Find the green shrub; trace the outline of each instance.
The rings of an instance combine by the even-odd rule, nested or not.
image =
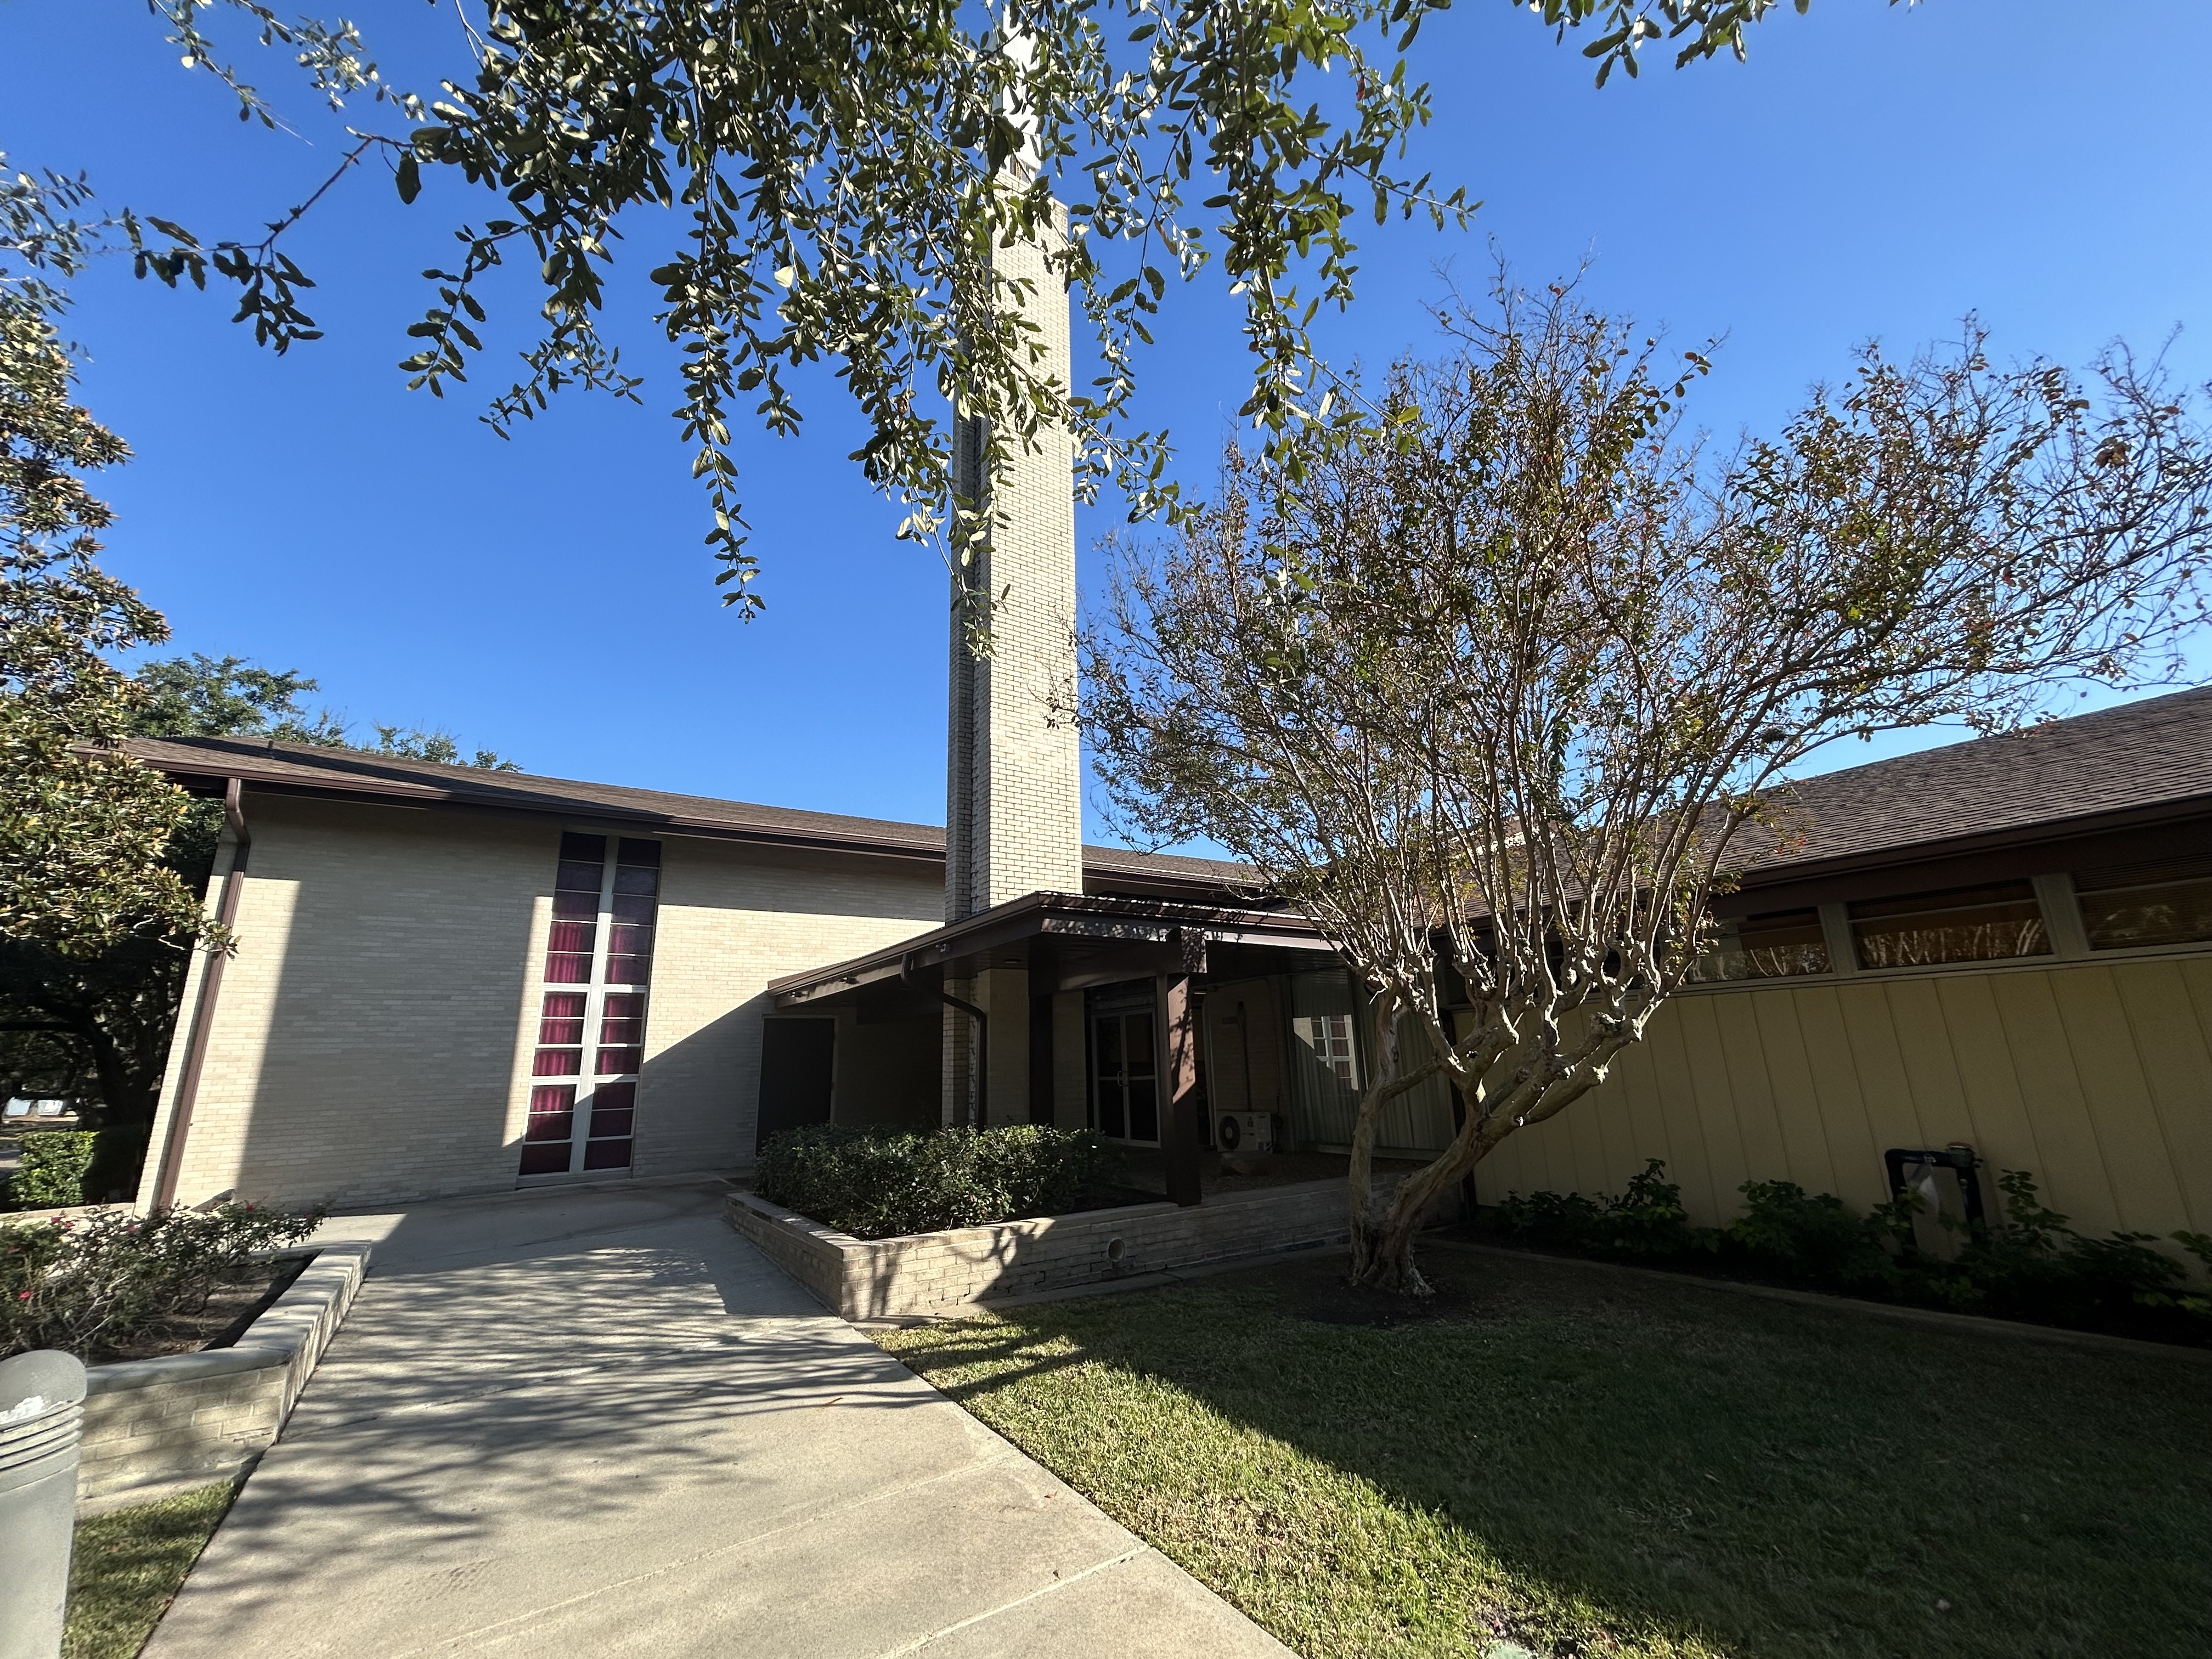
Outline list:
[[[1111,1176],[1109,1153],[1095,1135],[1037,1126],[1008,1126],[976,1131],[957,1127],[928,1133],[895,1133],[817,1126],[779,1133],[763,1149],[755,1171],[755,1189],[760,1195],[858,1238],[879,1238],[1057,1212],[1077,1207]]]
[[[2006,1214],[1998,1226],[1974,1231],[1954,1263],[1941,1264],[1939,1293],[1964,1286],[1975,1310],[2012,1317],[2092,1327],[2124,1326],[2140,1318],[2143,1310],[2175,1310],[2191,1314],[2212,1314],[2212,1304],[2181,1290],[2187,1278],[2183,1264],[2154,1248],[2155,1235],[2121,1231],[2100,1239],[2079,1235],[2068,1225],[2068,1218],[2043,1206],[2030,1174],[2010,1170],[1999,1176]]]
[[[1886,1218],[1861,1216],[1832,1194],[1808,1195],[1800,1186],[1787,1182],[1747,1182],[1741,1188],[1747,1209],[1723,1231],[1722,1249],[1767,1280],[1859,1295],[1880,1295],[1890,1289],[1895,1265],[1885,1247]]]
[[[1699,1242],[1681,1204],[1679,1186],[1664,1181],[1664,1161],[1651,1159],[1620,1196],[1593,1200],[1581,1194],[1535,1193],[1525,1199],[1511,1193],[1498,1207],[1498,1218],[1507,1230],[1531,1243],[1624,1259],[1666,1259],[1698,1248]]]
[[[96,1130],[33,1130],[21,1139],[19,1170],[0,1192],[0,1209],[17,1211],[71,1207],[84,1204],[130,1200],[135,1194],[149,1134],[148,1125],[125,1125]]]
[[[9,1182],[8,1197],[11,1208],[28,1210],[75,1206],[85,1202],[82,1180],[95,1155],[98,1131],[49,1129],[26,1133],[20,1145],[19,1167]]]
[[[1531,1245],[1735,1276],[1802,1288],[2043,1322],[2200,1341],[2212,1340],[2212,1298],[2187,1289],[2185,1267],[2147,1233],[2118,1232],[2099,1239],[2075,1233],[2064,1216],[2045,1207],[2029,1172],[2007,1170],[1999,1177],[2003,1213],[1996,1224],[1943,1223],[1966,1235],[1951,1260],[1919,1251],[1912,1241],[1917,1199],[1909,1193],[1862,1215],[1832,1194],[1809,1194],[1792,1182],[1743,1182],[1744,1212],[1723,1228],[1692,1227],[1660,1160],[1651,1160],[1619,1196],[1513,1193],[1496,1207],[1495,1221],[1509,1236]],[[2212,1270],[2212,1235],[2179,1233],[2172,1237]]]
[[[234,1202],[201,1211],[173,1210],[149,1218],[118,1212],[71,1219],[0,1222],[0,1357],[38,1348],[58,1348],[93,1361],[176,1316],[200,1312],[216,1287],[243,1277],[255,1255],[303,1240],[320,1223],[321,1212],[292,1212]]]

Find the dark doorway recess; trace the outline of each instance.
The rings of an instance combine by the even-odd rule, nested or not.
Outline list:
[[[1054,1122],[1054,1069],[1053,999],[1049,994],[1031,996],[1029,1040],[1029,1100],[1028,1120],[1033,1125],[1050,1126]]]
[[[775,1134],[789,1128],[828,1122],[830,1117],[836,1042],[836,1020],[820,1018],[773,1018],[764,1020],[757,1152]]]

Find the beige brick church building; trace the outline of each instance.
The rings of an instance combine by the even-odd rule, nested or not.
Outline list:
[[[233,739],[141,744],[143,758],[234,806],[210,902],[230,908],[240,946],[218,977],[197,966],[184,1001],[142,1199],[196,1202],[219,1193],[348,1204],[745,1166],[764,1134],[789,1124],[1047,1121],[1158,1146],[1182,1109],[1199,1145],[1261,1116],[1285,1146],[1340,1146],[1366,1056],[1354,985],[1299,917],[1255,902],[1233,866],[1082,847],[1062,884],[947,914],[945,836],[936,829]],[[1745,882],[1713,979],[1683,990],[1602,1090],[1551,1124],[1510,1139],[1479,1172],[1478,1189],[1615,1189],[1650,1157],[1665,1158],[1696,1213],[1725,1218],[1744,1179],[1789,1179],[1865,1204],[1884,1195],[1887,1150],[1972,1144],[1993,1164],[2034,1170],[2050,1201],[2086,1229],[2212,1228],[2212,689],[1831,775],[1802,791],[1814,826],[1804,845]],[[1452,1100],[1441,1087],[1393,1109],[1383,1139],[1410,1153],[1442,1146],[1452,1129]]]
[[[187,985],[140,1195],[143,1204],[196,1203],[219,1194],[351,1206],[514,1188],[744,1169],[768,1133],[797,1123],[1052,1122],[1162,1152],[1170,1195],[1196,1202],[1201,1147],[1342,1145],[1367,1060],[1357,987],[1305,921],[1245,889],[1234,866],[1083,846],[1079,738],[1065,715],[1074,673],[1075,539],[1069,446],[1049,434],[988,482],[995,524],[975,582],[996,597],[990,656],[969,656],[956,616],[951,645],[946,830],[234,738],[137,743],[143,761],[226,803],[228,824],[208,901],[239,937],[234,958],[198,960]],[[1698,1220],[1725,1218],[1744,1180],[1788,1179],[1863,1206],[1887,1194],[1891,1152],[1971,1145],[1990,1165],[2033,1170],[2049,1201],[2085,1229],[2212,1230],[2212,688],[1827,775],[1800,787],[1808,835],[1725,900],[1729,934],[1706,981],[1680,994],[1600,1091],[1540,1128],[1510,1138],[1477,1176],[1478,1197],[1541,1187],[1615,1190],[1650,1157],[1665,1158]],[[1389,1109],[1385,1148],[1418,1154],[1449,1139],[1455,1103],[1440,1081]],[[1032,299],[1057,374],[1069,373],[1066,306]],[[961,426],[955,464],[975,473],[982,434]]]

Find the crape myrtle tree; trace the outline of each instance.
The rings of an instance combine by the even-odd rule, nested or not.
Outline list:
[[[1709,904],[1758,856],[1804,830],[1781,785],[1793,767],[1835,738],[1948,720],[2000,730],[2046,712],[2078,684],[2139,684],[2172,674],[2183,632],[2205,619],[2212,453],[2198,407],[2118,349],[2079,376],[2040,361],[1999,368],[1971,323],[1958,344],[1898,362],[1869,345],[1841,384],[1817,389],[1778,434],[1716,456],[1685,434],[1681,406],[1707,362],[1693,352],[1674,362],[1628,323],[1586,310],[1570,284],[1533,295],[1501,283],[1494,307],[1450,314],[1449,356],[1395,365],[1373,395],[1370,418],[1299,427],[1297,471],[1231,451],[1215,495],[1161,546],[1124,546],[1085,642],[1088,726],[1113,802],[1160,841],[1213,840],[1316,921],[1371,998],[1370,1068],[1358,1106],[1350,1173],[1353,1273],[1369,1285],[1421,1293],[1412,1245],[1422,1213],[1512,1132],[1554,1116],[1599,1085],[1710,944]],[[1464,1100],[1463,1124],[1444,1152],[1379,1203],[1370,1197],[1370,1160],[1385,1104],[1440,1072]]]
[[[952,509],[951,410],[982,422],[987,468],[1053,424],[1073,434],[1085,497],[1115,479],[1138,514],[1176,507],[1163,436],[1130,423],[1138,355],[1170,285],[1210,266],[1243,301],[1256,370],[1245,413],[1274,433],[1310,398],[1308,328],[1320,306],[1351,297],[1359,221],[1399,214],[1463,219],[1466,199],[1398,170],[1431,97],[1407,73],[1407,49],[1442,0],[1115,0],[762,3],[760,0],[452,0],[471,62],[427,96],[387,84],[353,23],[288,18],[258,0],[148,0],[184,62],[226,84],[242,118],[279,125],[276,106],[239,70],[221,35],[228,21],[292,59],[348,126],[343,160],[319,191],[252,236],[207,240],[173,221],[125,215],[112,224],[143,276],[232,288],[258,338],[280,351],[320,333],[285,238],[356,167],[382,167],[410,203],[439,173],[486,190],[488,216],[458,226],[402,367],[412,384],[440,395],[468,375],[508,276],[533,290],[538,313],[518,378],[491,397],[488,418],[504,433],[572,385],[637,398],[641,386],[599,332],[612,261],[625,236],[650,241],[656,322],[683,355],[679,422],[712,507],[708,534],[729,603],[757,609],[732,452],[732,424],[749,416],[780,434],[799,425],[793,371],[830,362],[870,428],[854,457],[871,482],[908,509],[902,530],[964,564],[983,522],[970,505]],[[1573,28],[1603,77],[1663,36],[1679,64],[1733,52],[1772,0],[1515,0],[1563,38]],[[994,248],[1036,238],[1085,313],[1096,374],[1080,386],[1056,384]]]

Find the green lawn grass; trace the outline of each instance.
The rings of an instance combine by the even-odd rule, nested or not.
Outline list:
[[[234,1488],[226,1481],[175,1497],[81,1521],[76,1526],[63,1659],[131,1659],[137,1654],[230,1504]]]
[[[1225,1275],[1172,1289],[1039,1305],[992,1317],[878,1333],[882,1345],[1309,1658],[1386,1655],[1589,1655],[2197,1659],[2212,1653],[2212,1369],[2187,1360],[1935,1329],[1557,1262],[1434,1251],[1423,1257],[1442,1294],[1417,1310],[1344,1289],[1339,1263],[1318,1261]]]

